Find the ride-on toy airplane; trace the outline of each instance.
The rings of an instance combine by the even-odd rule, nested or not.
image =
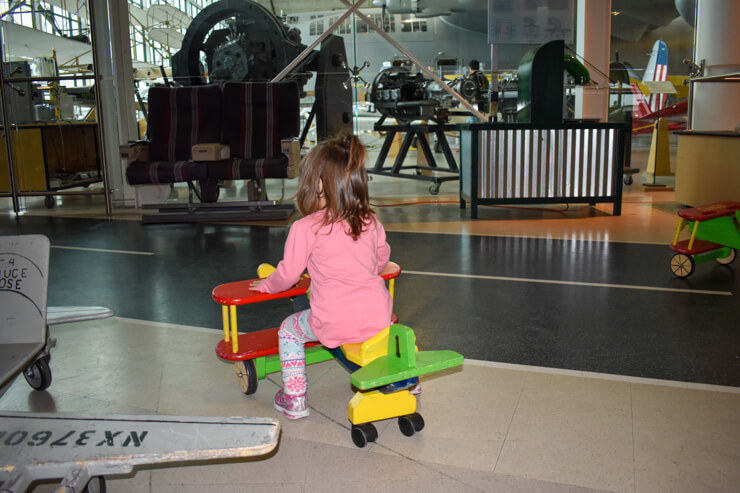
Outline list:
[[[697,264],[713,260],[725,265],[732,263],[737,258],[737,249],[740,249],[740,202],[731,202],[727,201],[682,210],[678,212],[679,220],[671,248],[675,253],[671,258],[670,264],[672,272],[678,277],[683,278],[687,277],[693,273]],[[679,241],[679,236],[683,228],[688,226],[691,232],[690,239]]]
[[[409,390],[416,385],[420,376],[463,364],[463,356],[453,351],[417,351],[413,330],[405,325],[394,323],[364,343],[346,344],[334,349],[328,349],[316,342],[306,344],[306,365],[336,358],[351,371],[351,384],[358,389],[348,406],[348,416],[352,426],[351,434],[353,442],[360,448],[377,439],[377,431],[372,422],[397,417],[400,429],[404,435],[411,436],[424,428],[424,420],[416,411],[416,398]],[[223,359],[235,362],[237,380],[243,393],[251,394],[256,391],[259,379],[267,374],[280,371],[277,328],[263,330],[246,334],[237,334],[236,306],[304,295],[309,291],[310,280],[305,275],[294,287],[281,293],[267,294],[252,290],[250,286],[255,279],[224,284],[213,289],[212,298],[222,306],[224,337],[216,346],[216,354]],[[393,297],[394,281],[402,269],[392,261],[380,275],[389,282],[389,290]],[[261,279],[269,275],[272,268],[260,266],[258,273]]]

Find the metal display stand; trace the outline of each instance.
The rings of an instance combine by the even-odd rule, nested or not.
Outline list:
[[[144,209],[157,209],[157,214],[143,214],[141,220],[142,224],[156,224],[180,222],[242,221],[259,220],[287,220],[295,210],[295,206],[291,204],[280,204],[276,201],[268,200],[255,200],[253,201],[236,201],[217,203],[179,203],[149,204],[142,207]]]
[[[676,89],[670,81],[646,81],[644,83],[651,95],[656,95],[658,99],[656,118],[653,131],[655,142],[655,155],[652,163],[648,163],[648,168],[645,172],[649,172],[652,164],[652,183],[646,182],[641,185],[647,189],[665,189],[672,190],[665,185],[657,183],[656,178],[659,172],[658,168],[659,158],[665,158],[659,155],[660,151],[660,138],[661,140],[660,129],[661,121],[660,112],[663,94],[677,94]]]
[[[366,171],[371,174],[428,181],[432,182],[428,190],[435,196],[439,191],[441,183],[448,181],[459,180],[459,169],[446,137],[445,131],[456,130],[456,125],[434,124],[416,124],[382,125],[383,118],[373,127],[375,131],[387,132],[386,137],[374,167]],[[410,166],[402,166],[415,136],[419,146],[423,153],[429,166],[414,165]],[[438,167],[426,134],[435,133],[449,168],[445,169]],[[383,167],[395,137],[398,132],[406,134],[394,163],[391,167]],[[427,171],[447,173],[449,176],[438,176],[434,174],[423,174],[423,171]],[[414,170],[414,173],[400,173],[405,169]]]
[[[17,493],[26,491],[35,481],[62,478],[57,492],[86,491],[92,493],[104,491],[104,476],[130,473],[135,466],[258,456],[269,453],[277,446],[280,425],[277,420],[268,418],[224,417],[136,416],[114,415],[42,414],[0,411],[0,492]],[[21,371],[34,389],[43,390],[52,382],[48,364],[49,350],[53,343],[47,336],[47,325],[97,319],[112,316],[112,311],[103,307],[47,307],[48,270],[50,242],[43,234],[0,237],[0,397]]]
[[[195,461],[252,457],[267,454],[277,446],[280,427],[279,421],[270,418],[222,417],[195,417],[128,415],[30,414],[0,410],[0,492],[23,493],[34,481],[62,478],[57,492],[86,491],[104,491],[104,475],[130,474],[136,466]]]
[[[36,369],[38,383],[40,388],[50,382],[51,376],[48,364],[49,349],[54,345],[53,340],[48,340],[46,327],[48,270],[50,243],[44,235],[24,235],[0,237],[0,314],[0,396],[18,374]]]

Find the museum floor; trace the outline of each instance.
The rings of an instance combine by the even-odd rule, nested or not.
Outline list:
[[[334,361],[309,366],[309,418],[293,422],[283,418],[279,448],[272,455],[248,461],[142,469],[126,477],[108,478],[108,492],[444,491],[589,492],[735,491],[740,481],[740,314],[738,265],[702,264],[688,280],[674,279],[668,265],[677,209],[672,192],[642,192],[635,186],[626,188],[622,216],[611,217],[611,206],[482,207],[476,221],[459,209],[455,182],[443,184],[440,195],[429,196],[426,182],[375,177],[370,196],[388,232],[393,258],[404,270],[397,284],[395,310],[401,321],[415,329],[420,349],[455,349],[467,358],[462,370],[425,377],[419,406],[427,425],[420,434],[406,439],[392,422],[380,424],[378,442],[360,450],[351,443],[345,407],[352,394],[347,373]],[[276,374],[268,377],[252,397],[239,393],[232,365],[219,360],[213,352],[220,335],[220,311],[209,295],[216,284],[251,277],[260,261],[279,261],[287,223],[139,225],[137,211],[116,212],[112,220],[103,215],[101,198],[66,197],[50,212],[39,198],[26,199],[26,211],[17,222],[11,213],[0,220],[0,234],[45,233],[52,241],[49,305],[103,305],[115,310],[113,319],[52,327],[59,344],[52,351],[53,382],[48,391],[34,392],[19,378],[0,400],[0,409],[43,412],[279,417],[271,402],[280,380]],[[291,308],[278,302],[240,312],[240,327],[256,329],[279,323]],[[243,189],[239,184],[225,190],[227,198],[239,197]],[[36,490],[53,491],[50,484]]]

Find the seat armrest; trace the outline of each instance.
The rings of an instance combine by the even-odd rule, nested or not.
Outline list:
[[[142,162],[147,162],[149,153],[149,142],[145,141],[138,141],[134,142],[129,142],[120,146],[119,149],[121,158],[133,162],[137,161]]]
[[[291,179],[297,177],[301,158],[300,152],[301,150],[299,139],[295,138],[281,139],[281,151],[288,159],[287,178]]]
[[[200,143],[192,146],[192,161],[208,162],[225,160],[231,158],[230,146],[218,143]]]

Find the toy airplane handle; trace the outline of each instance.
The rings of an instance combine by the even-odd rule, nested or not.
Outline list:
[[[276,269],[273,265],[267,263],[263,263],[258,266],[257,270],[257,274],[260,279],[268,278]]]

